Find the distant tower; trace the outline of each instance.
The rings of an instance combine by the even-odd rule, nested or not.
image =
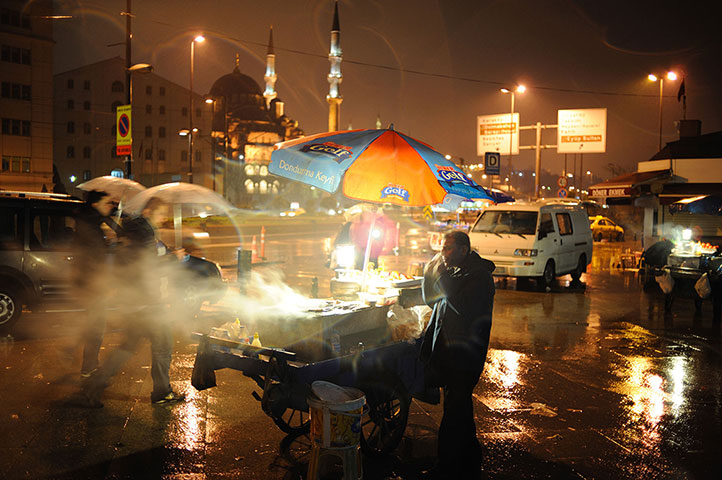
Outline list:
[[[382,128],[382,124],[380,116],[380,112],[377,116],[376,123],[375,125],[376,129],[380,129]]]
[[[330,73],[328,74],[329,92],[327,96],[327,100],[329,104],[329,112],[328,131],[334,131],[338,130],[340,119],[340,106],[343,100],[340,91],[340,85],[342,81],[341,67],[342,55],[342,51],[340,45],[340,28],[338,10],[338,0],[335,4],[333,23],[331,33],[331,40],[329,56],[330,68]]]
[[[273,31],[271,26],[270,30],[267,54],[266,57],[266,71],[264,77],[266,84],[265,90],[263,95],[265,98],[267,108],[270,108],[271,101],[277,97],[277,94],[275,90],[275,85],[277,78],[275,71],[275,55],[273,47]]]

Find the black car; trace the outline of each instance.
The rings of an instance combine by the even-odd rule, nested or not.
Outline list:
[[[21,316],[23,306],[31,310],[40,310],[50,308],[72,308],[75,302],[70,283],[73,261],[73,243],[76,226],[76,213],[82,202],[66,195],[42,193],[0,191],[0,331],[9,330]],[[188,256],[179,263],[179,270],[173,277],[173,285],[176,296],[173,303],[187,313],[195,314],[204,301],[215,302],[221,297],[225,288],[219,266],[213,262],[198,257]]]

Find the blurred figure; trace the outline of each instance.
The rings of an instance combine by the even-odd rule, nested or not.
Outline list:
[[[123,225],[124,245],[122,273],[118,281],[125,287],[122,292],[126,304],[143,306],[127,320],[125,338],[119,348],[111,353],[104,364],[89,377],[83,388],[85,407],[103,407],[100,399],[110,380],[135,352],[144,337],[150,338],[151,347],[151,376],[153,381],[152,404],[174,404],[184,401],[185,397],[173,391],[170,384],[169,375],[173,344],[172,331],[167,306],[169,299],[169,269],[176,260],[167,255],[166,247],[158,240],[157,229],[168,220],[168,206],[156,199],[151,199],[144,208],[140,217],[126,220]]]
[[[112,198],[105,192],[93,190],[87,193],[85,203],[80,207],[76,219],[76,233],[74,246],[73,283],[78,298],[86,311],[86,317],[82,335],[83,347],[83,355],[81,369],[81,376],[86,378],[97,369],[99,352],[103,339],[106,323],[105,313],[107,297],[107,281],[109,274],[109,251],[101,225],[107,222],[113,207]]]
[[[378,267],[378,256],[391,253],[395,247],[396,235],[396,223],[383,213],[379,212],[363,211],[356,220],[352,222],[349,228],[349,232],[351,243],[355,246],[356,269],[362,270],[365,253],[368,245],[369,249],[369,262]],[[369,232],[371,232],[371,241],[369,246]]]

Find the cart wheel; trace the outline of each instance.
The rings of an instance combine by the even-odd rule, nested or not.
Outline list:
[[[308,433],[310,425],[310,417],[308,412],[287,408],[280,415],[271,417],[275,424],[284,432],[290,435],[298,435]]]
[[[269,362],[269,367],[266,375],[263,396],[261,401],[262,409],[274,422],[282,431],[288,434],[302,434],[309,432],[310,422],[309,413],[288,407],[291,394],[290,388],[287,383],[283,382],[285,371],[285,367],[279,363],[276,357],[272,357]],[[281,381],[274,380],[274,377],[280,379]]]
[[[359,387],[365,394],[368,407],[368,415],[363,415],[361,423],[361,446],[364,454],[372,456],[386,455],[392,452],[399,444],[404,434],[408,418],[410,403],[410,397],[401,380],[394,373],[386,372],[361,381]]]

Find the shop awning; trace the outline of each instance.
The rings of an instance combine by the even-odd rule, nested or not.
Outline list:
[[[622,175],[598,184],[592,185],[589,189],[589,197],[602,198],[631,198],[636,187],[671,177],[671,170],[661,170],[645,172],[638,172]]]

